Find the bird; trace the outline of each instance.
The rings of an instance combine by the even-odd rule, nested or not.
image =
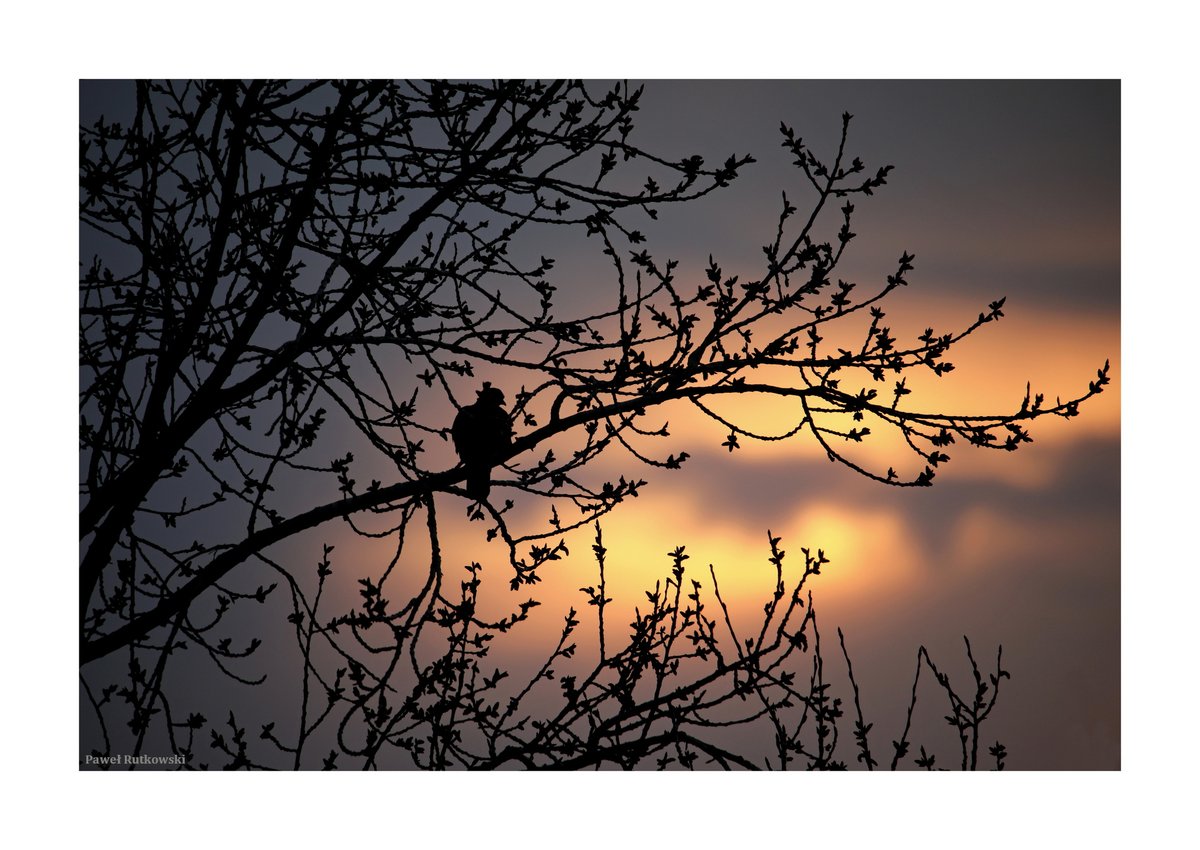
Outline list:
[[[485,501],[490,491],[492,468],[500,463],[505,453],[512,443],[512,425],[508,413],[504,410],[505,398],[503,392],[484,381],[475,403],[461,408],[455,418],[451,430],[454,446],[467,472],[466,485],[467,496],[477,501]]]

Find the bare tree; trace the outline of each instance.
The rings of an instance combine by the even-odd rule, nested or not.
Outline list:
[[[599,662],[586,678],[560,677],[563,710],[534,731],[520,707],[530,687],[491,703],[500,686],[481,666],[489,641],[526,618],[532,597],[499,622],[476,617],[479,563],[454,594],[441,562],[437,504],[457,499],[506,550],[512,591],[538,583],[543,566],[562,557],[568,532],[596,526],[596,555],[604,569],[598,520],[645,486],[637,466],[678,469],[689,457],[654,416],[665,405],[688,404],[727,427],[730,453],[749,440],[815,439],[831,459],[887,486],[929,486],[955,444],[1010,452],[1029,440],[1028,421],[1047,415],[1070,417],[1108,382],[1106,363],[1081,396],[1051,403],[1031,390],[1006,413],[979,417],[922,409],[905,385],[912,370],[946,374],[954,345],[1003,315],[1001,298],[966,327],[902,343],[892,335],[881,303],[914,269],[910,253],[874,288],[835,277],[850,241],[855,203],[884,186],[891,166],[871,169],[848,152],[850,115],[844,115],[837,152],[823,160],[783,125],[782,145],[794,160],[805,212],[785,194],[756,279],[739,281],[710,257],[703,281],[677,279],[677,261],[653,258],[637,222],[727,186],[753,158],[734,154],[717,165],[643,150],[632,138],[641,91],[622,84],[602,93],[583,83],[137,82],[129,121],[81,127],[81,212],[85,257],[80,296],[81,472],[80,650],[84,690],[107,737],[106,712],[122,697],[139,750],[155,722],[179,753],[206,721],[174,716],[164,681],[167,665],[187,646],[229,674],[261,641],[233,647],[237,612],[287,587],[291,631],[303,660],[301,721],[287,743],[264,725],[271,759],[252,759],[235,718],[210,742],[237,766],[306,766],[305,746],[319,728],[337,728],[327,767],[350,758],[375,767],[382,747],[401,749],[422,767],[635,765],[648,758],[749,767],[747,760],[695,733],[734,698],[753,697],[776,733],[776,765],[834,766],[831,722],[840,713],[818,672],[799,690],[785,662],[815,634],[815,616],[780,576],[758,637],[729,634],[734,647],[721,649],[698,588],[683,585],[683,551],[618,650],[605,645],[603,574],[588,596],[598,613]],[[340,517],[365,534],[394,540],[396,557],[363,583],[361,608],[317,620],[330,565],[329,548],[314,577],[276,554],[285,542]],[[449,454],[451,424],[485,378],[508,391],[514,439],[497,455],[490,497],[472,500],[463,486],[469,471]],[[612,289],[602,300],[561,291],[532,237],[561,229],[587,235],[611,266]],[[782,433],[759,433],[713,406],[715,398],[760,394],[796,399],[801,413]],[[428,578],[419,592],[397,604],[383,590],[412,535],[428,539]],[[976,765],[979,725],[990,709],[981,678],[975,699],[961,700],[921,650],[950,697],[967,767]],[[879,470],[851,451],[887,429],[899,434],[911,455]],[[609,451],[625,452],[633,467],[615,480],[594,481],[595,460]],[[824,344],[827,333],[861,319],[862,335],[850,349]],[[549,524],[514,520],[518,499],[550,508]],[[541,677],[572,645],[573,612]],[[431,661],[417,650],[436,631],[441,649]],[[860,761],[874,765],[860,715]],[[806,554],[805,579],[824,557]]]

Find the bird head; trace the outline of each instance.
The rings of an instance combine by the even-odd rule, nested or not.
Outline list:
[[[488,382],[484,382],[481,390],[477,391],[477,402],[484,403],[489,405],[502,406],[506,403],[505,397],[502,391],[494,387]]]

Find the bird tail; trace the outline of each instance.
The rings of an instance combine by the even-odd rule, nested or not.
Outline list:
[[[466,489],[469,497],[478,501],[486,501],[490,491],[490,467],[485,466],[481,467],[474,467],[469,470],[466,482]]]

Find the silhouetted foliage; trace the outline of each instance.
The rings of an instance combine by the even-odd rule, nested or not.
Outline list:
[[[778,580],[756,634],[737,634],[716,586],[684,574],[684,549],[618,640],[605,630],[604,553],[597,521],[647,485],[636,473],[595,481],[595,459],[614,449],[641,465],[677,470],[690,456],[652,416],[664,405],[685,402],[727,427],[729,453],[748,440],[816,439],[831,459],[887,486],[929,486],[957,443],[1009,452],[1030,440],[1026,422],[1044,415],[1070,417],[1108,382],[1107,363],[1082,396],[1052,403],[1030,390],[1010,414],[967,416],[909,406],[906,372],[948,373],[955,344],[1004,314],[1000,298],[964,328],[897,340],[880,303],[914,271],[908,252],[872,293],[834,276],[851,240],[855,203],[884,186],[891,166],[871,169],[847,153],[849,114],[833,159],[822,160],[786,125],[781,140],[812,200],[803,214],[785,192],[757,279],[741,281],[709,257],[704,281],[678,280],[677,261],[653,258],[637,222],[727,186],[753,158],[734,154],[718,164],[642,150],[632,138],[641,91],[622,84],[601,93],[582,83],[217,82],[133,83],[130,119],[82,127],[80,193],[85,252],[80,301],[80,647],[83,685],[109,752],[142,753],[148,734],[194,766],[372,768],[391,750],[422,767],[760,766],[707,732],[765,722],[775,735],[770,767],[836,768],[841,701],[828,693],[815,615],[800,591],[826,560],[806,550],[803,576],[787,590],[778,538],[769,538]],[[526,682],[486,662],[491,642],[527,619],[535,598],[490,621],[477,612],[484,565],[472,562],[458,581],[442,562],[437,506],[453,502],[482,524],[479,540],[503,543],[511,593],[538,583],[542,567],[565,556],[570,531],[595,527],[600,586],[582,589],[597,616],[598,659],[586,671],[562,673],[580,623],[572,610],[547,661]],[[285,735],[275,720],[251,736],[232,711],[222,727],[176,703],[165,672],[185,650],[250,689],[260,682],[242,668],[265,640],[279,653],[279,624],[289,628],[301,666],[298,727]],[[392,561],[360,579],[362,603],[351,611],[328,600],[332,547],[326,545],[314,576],[280,545],[339,517],[365,536],[395,541]],[[611,299],[565,297],[532,237],[562,230],[586,234],[611,266]],[[948,697],[965,768],[976,768],[980,735],[1005,671],[983,680],[968,645],[975,693],[961,698],[922,647],[917,657]],[[783,433],[761,433],[710,405],[716,397],[760,394],[797,399],[798,421]],[[901,435],[916,465],[871,469],[847,451],[886,428]],[[404,600],[384,595],[392,571],[417,569],[405,546],[417,534],[428,539],[427,581]],[[862,318],[865,329],[854,348],[822,346],[828,326]],[[876,761],[854,683],[856,762],[873,769]],[[531,692],[556,686],[558,711],[539,717],[525,708]],[[548,525],[518,520],[517,499],[550,508]],[[822,209],[840,204],[840,223],[831,238],[819,236]],[[907,727],[893,745],[892,768],[911,758]],[[291,597],[284,624],[254,613],[278,611],[280,590]],[[998,742],[988,750],[999,768],[1008,754]],[[917,766],[935,766],[922,747]]]

